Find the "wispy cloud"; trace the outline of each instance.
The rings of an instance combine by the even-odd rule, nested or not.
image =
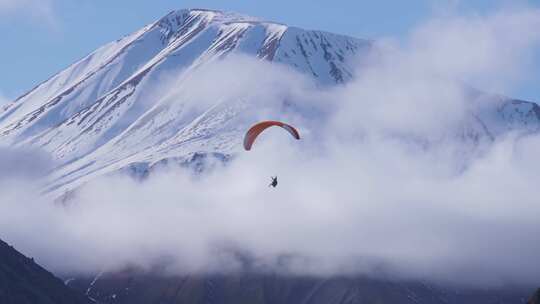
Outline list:
[[[3,94],[1,90],[0,92],[0,105],[6,104],[6,103],[10,101],[10,99]]]
[[[58,24],[56,13],[54,9],[55,0],[0,0],[0,16],[4,18],[17,17],[27,17],[29,21],[43,25],[44,24],[51,27],[56,27]]]

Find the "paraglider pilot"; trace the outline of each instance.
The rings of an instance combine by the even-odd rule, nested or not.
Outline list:
[[[277,179],[277,175],[276,177],[271,177],[272,181],[269,185],[269,187],[274,187],[274,188],[276,187],[278,183]]]

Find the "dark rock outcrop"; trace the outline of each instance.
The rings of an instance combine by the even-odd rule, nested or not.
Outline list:
[[[85,304],[93,303],[81,293],[73,289],[68,287],[58,278],[40,266],[32,259],[25,256],[17,251],[6,243],[0,240],[0,303],[5,304]]]
[[[540,287],[533,295],[529,300],[527,303],[530,304],[540,304]]]

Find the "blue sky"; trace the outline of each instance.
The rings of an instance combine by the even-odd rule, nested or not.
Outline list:
[[[413,0],[405,1],[383,0],[372,1],[350,0],[346,1],[298,0],[285,1],[281,0],[265,1],[256,0],[117,0],[113,1],[99,0],[0,0],[0,32],[3,38],[0,49],[0,100],[4,96],[9,99],[15,98],[37,84],[105,43],[132,32],[164,15],[171,10],[180,8],[201,7],[234,11],[305,28],[323,30],[365,38],[373,38],[391,36],[399,39],[405,36],[410,29],[435,16],[450,14],[487,14],[502,7],[519,5],[540,6],[540,1],[476,0]],[[526,81],[510,92],[502,92],[519,98],[540,101],[540,72],[538,77]],[[540,71],[540,54],[533,66],[536,70]]]

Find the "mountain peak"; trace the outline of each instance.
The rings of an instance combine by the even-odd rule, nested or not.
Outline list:
[[[238,13],[236,12],[202,8],[189,8],[185,9],[181,9],[172,11],[161,19],[159,21],[175,19],[180,20],[188,20],[191,18],[202,18],[212,23],[220,24],[235,23],[260,23],[273,24],[285,26],[285,24],[279,22],[264,20],[260,18]]]

